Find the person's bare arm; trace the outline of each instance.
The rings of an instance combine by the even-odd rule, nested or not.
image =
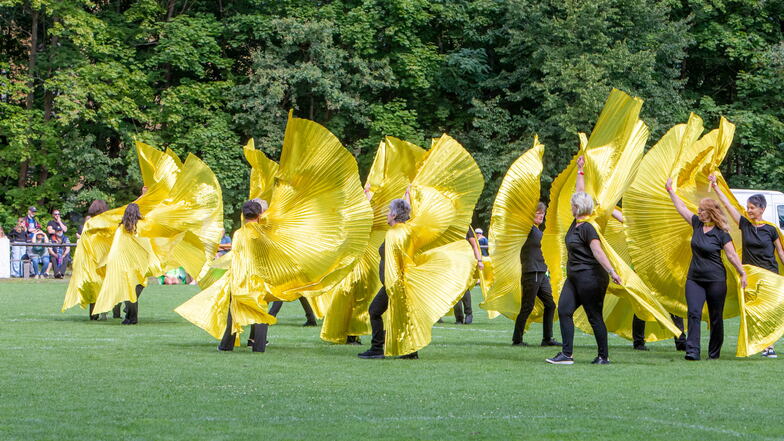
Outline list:
[[[576,179],[575,188],[575,192],[585,192],[584,172],[584,168],[585,162],[584,156],[580,156],[577,160],[577,165],[578,173]]]
[[[613,281],[617,284],[622,284],[622,281],[620,277],[612,266],[603,249],[601,243],[598,239],[594,239],[590,241],[590,246],[592,253],[596,259],[601,265],[610,275]]]
[[[781,242],[779,238],[777,238],[774,242],[775,249],[778,256],[781,261],[784,262],[784,249]]]
[[[617,209],[614,209],[612,213],[612,215],[615,219],[621,223],[624,223],[624,217],[621,211]]]
[[[717,184],[716,176],[712,173],[709,177],[710,185],[715,191],[718,197],[722,204],[736,224],[739,224],[741,215],[738,211],[730,202],[727,196],[723,192]]]
[[[484,267],[481,253],[477,242],[475,238],[476,237],[471,237],[467,239],[471,246],[473,250],[475,258],[477,261],[477,265],[480,270],[484,269]]]
[[[366,197],[368,201],[370,201],[372,197],[370,190],[371,187],[369,182],[364,186],[364,190],[363,188]]]
[[[734,266],[736,270],[739,274],[741,278],[741,285],[744,290],[747,286],[747,277],[740,260],[736,252],[732,241],[728,241],[723,247],[729,261]]]
[[[672,178],[668,178],[665,188],[667,191],[675,207],[678,212],[687,222],[691,223],[691,220],[694,215],[686,206],[681,199],[677,195],[672,187]]]

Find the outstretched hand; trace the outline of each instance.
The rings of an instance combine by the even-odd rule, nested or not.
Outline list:
[[[577,164],[578,170],[582,170],[583,169],[585,164],[585,160],[584,156],[581,155],[577,160]]]
[[[617,273],[613,273],[611,276],[614,283],[619,284],[617,285],[622,285],[622,280],[618,274]]]

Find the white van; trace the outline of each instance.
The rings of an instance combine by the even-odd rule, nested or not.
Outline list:
[[[747,198],[755,194],[760,194],[764,195],[767,201],[767,206],[763,214],[763,219],[776,225],[781,229],[784,229],[784,193],[778,191],[764,190],[730,189],[741,206],[746,207]]]

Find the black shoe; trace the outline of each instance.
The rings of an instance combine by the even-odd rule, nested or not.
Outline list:
[[[473,315],[471,314],[467,314],[465,317],[464,321],[465,322],[463,323],[467,325],[472,324],[473,320]]]
[[[414,352],[412,353],[397,357],[397,359],[411,359],[411,360],[415,359],[419,359],[418,354],[418,352]]]
[[[217,350],[219,352],[231,352],[233,351],[233,347],[231,348],[223,348],[222,346],[218,345]]]
[[[247,341],[247,342],[246,346],[249,347],[253,346],[255,343],[255,341],[254,340],[249,338]]]
[[[439,318],[437,322],[438,323],[444,323],[442,318]]]
[[[683,342],[676,342],[675,345],[676,351],[680,351],[685,352],[686,350],[686,344]]]
[[[591,364],[606,365],[610,364],[609,360],[608,359],[603,357],[597,356],[591,363]]]
[[[301,326],[306,327],[314,327],[318,326],[318,323],[315,321],[308,320]]]
[[[512,345],[515,346],[529,346],[528,344],[523,341],[518,341],[520,342],[513,342]]]
[[[574,362],[573,358],[564,354],[563,352],[560,352],[554,357],[546,359],[546,363],[547,362],[551,364],[555,364],[572,365]]]
[[[353,345],[360,345],[362,344],[359,336],[347,336],[346,343],[346,344]]]
[[[456,319],[455,324],[464,324],[464,321],[461,319],[457,320]]]
[[[358,354],[358,357],[364,359],[383,359],[384,357],[383,351],[382,351],[372,348],[362,353]]]
[[[643,351],[649,351],[649,348],[644,344],[640,345],[634,345],[633,348],[634,350]]]
[[[131,324],[131,321],[127,318],[122,321],[123,326],[124,325],[128,325]]]
[[[540,346],[546,347],[547,346],[562,346],[562,343],[554,340],[552,339],[548,340],[542,340]]]
[[[689,354],[687,353],[684,358],[689,361],[696,361],[700,360],[700,359],[699,355],[695,355]]]

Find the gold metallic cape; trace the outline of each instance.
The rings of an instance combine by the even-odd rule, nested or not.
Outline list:
[[[708,191],[708,176],[725,155],[731,141],[734,127],[723,118],[719,128],[699,138],[703,130],[701,119],[692,113],[687,124],[674,125],[648,153],[642,163],[637,177],[624,196],[624,209],[629,250],[636,270],[654,291],[654,294],[669,312],[681,317],[686,317],[684,288],[691,257],[690,241],[692,234],[692,226],[683,219],[674,207],[664,187],[667,177],[674,177],[674,186],[679,196],[690,210],[696,214],[698,201],[705,197],[715,198],[716,194]],[[734,269],[728,268],[728,293],[724,311],[725,317],[738,315],[737,286]],[[740,243],[739,233],[736,228],[730,231],[736,245]]]
[[[157,182],[142,196],[137,201],[143,218],[137,223],[137,232],[129,233],[122,227],[117,228],[109,252],[103,261],[99,263],[98,272],[103,274],[104,280],[95,303],[94,313],[106,312],[121,301],[136,301],[135,285],[146,285],[147,278],[180,266],[184,267],[188,273],[198,275],[206,266],[216,252],[222,229],[222,199],[220,187],[215,176],[206,164],[193,155],[189,155],[170,189],[165,181]]]
[[[78,304],[84,309],[89,303],[95,303],[104,277],[98,271],[99,263],[105,260],[126,207],[126,205],[107,211],[88,220],[84,227],[76,248],[73,259],[73,270],[62,308],[62,312]],[[169,149],[164,153],[144,143],[136,142],[136,150],[144,185],[150,188],[157,186],[162,186],[170,190],[179,174],[182,164],[175,154]]]
[[[479,306],[489,311],[495,311],[513,320],[517,318],[521,305],[521,286],[522,268],[520,258],[521,249],[533,225],[533,220],[540,195],[540,178],[543,167],[542,158],[544,147],[535,136],[533,147],[518,158],[508,170],[500,186],[494,202],[489,229],[489,253],[493,258],[494,265],[485,261],[486,269],[483,273],[481,279],[484,300]],[[536,310],[540,316],[541,303],[537,302]]]
[[[465,239],[474,207],[483,187],[483,177],[473,158],[458,142],[446,135],[434,141],[412,183],[410,194],[412,218],[404,224],[398,224],[388,230],[385,237],[385,282],[390,306],[384,315],[385,333],[385,355],[392,356],[408,354],[424,347],[430,342],[432,325],[453,307],[463,294],[474,282],[475,259],[470,245]]]
[[[243,326],[255,323],[274,323],[267,315],[267,303],[276,300],[292,301],[302,296],[315,296],[331,289],[351,272],[368,242],[372,220],[372,210],[361,188],[355,159],[325,127],[311,121],[295,118],[290,115],[285,134],[280,164],[277,168],[260,152],[245,150],[246,157],[258,173],[251,172],[257,181],[251,184],[251,196],[267,198],[270,207],[257,222],[247,223],[242,226],[241,247],[216,262],[216,267],[226,267],[230,260],[230,268],[218,278],[212,271],[208,273],[207,289],[176,309],[182,316],[217,338],[222,335],[226,312],[231,308],[234,331],[239,335]],[[238,286],[243,287],[238,295],[234,291]],[[274,180],[268,177],[274,171]]]
[[[598,119],[589,140],[580,133],[581,148],[568,167],[554,180],[551,190],[551,202],[548,211],[548,224],[543,236],[543,252],[550,271],[554,294],[557,299],[565,279],[567,253],[564,241],[566,232],[573,220],[570,200],[574,190],[577,176],[576,159],[581,155],[585,155],[585,191],[593,197],[596,203],[594,213],[590,220],[600,237],[604,251],[623,281],[623,285],[610,284],[606,292],[626,299],[630,302],[636,314],[645,320],[657,320],[674,334],[679,333],[663,306],[654,298],[649,289],[604,237],[608,221],[616,205],[635,176],[648,135],[648,129],[638,117],[643,101],[638,98],[633,98],[620,91],[613,89]],[[581,309],[575,316],[575,323],[586,331],[591,331]]]
[[[317,316],[324,318],[320,337],[326,341],[340,344],[346,342],[347,336],[356,336],[370,334],[370,327],[368,309],[370,302],[381,287],[379,272],[380,257],[378,250],[382,243],[388,229],[387,216],[391,200],[402,197],[408,185],[415,176],[425,152],[421,147],[392,137],[386,137],[380,143],[367,179],[372,197],[369,202],[373,210],[373,225],[369,240],[361,257],[351,272],[333,289],[322,295],[309,299]]]

